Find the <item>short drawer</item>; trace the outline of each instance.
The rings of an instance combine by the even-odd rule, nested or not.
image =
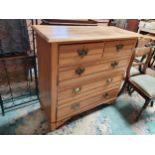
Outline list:
[[[72,66],[64,68],[59,68],[59,82],[72,79],[76,78],[80,78],[84,76],[86,76],[90,74],[94,74],[98,72],[102,72],[112,70],[114,71],[118,69],[119,68],[121,68],[125,70],[129,62],[130,58],[126,57],[123,58],[125,59],[120,59],[110,60],[106,62],[100,63],[83,64],[75,66]]]
[[[118,72],[114,74],[109,74],[105,72],[105,76],[104,76],[98,80],[97,80],[93,82],[89,82],[84,84],[80,83],[75,83],[71,84],[69,88],[62,87],[58,87],[58,103],[59,105],[64,104],[68,104],[70,102],[79,101],[79,100],[88,98],[92,96],[93,95],[97,95],[101,93],[106,89],[113,88],[117,86],[119,87],[123,79],[123,74],[122,72]]]
[[[58,120],[61,120],[67,117],[69,117],[84,111],[92,108],[101,104],[109,103],[110,101],[114,101],[118,93],[118,88],[114,88],[110,90],[106,90],[99,94],[100,95],[93,96],[90,98],[83,100],[76,102],[78,101],[71,102],[71,103],[58,106],[57,112],[57,116]]]
[[[135,45],[135,40],[128,40],[124,41],[117,41],[109,42],[105,42],[105,46],[103,54],[103,59],[105,60],[110,59],[114,59],[126,56],[131,56],[133,52],[133,49]]]
[[[85,63],[95,61],[100,60],[102,56],[104,47],[104,43],[91,43],[87,44],[81,44],[65,45],[60,45],[59,50],[59,66],[62,67],[70,65]]]

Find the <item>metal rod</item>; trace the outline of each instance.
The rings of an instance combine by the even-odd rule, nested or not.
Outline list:
[[[36,58],[36,52],[35,39],[35,34],[33,29],[32,29],[33,43],[34,57],[34,63],[33,61],[34,68],[35,82],[36,90],[37,96],[39,92],[38,87],[38,83],[37,72],[37,68],[36,63],[37,65]],[[32,18],[32,25],[34,25],[34,22]]]
[[[0,104],[2,112],[3,117],[5,114],[3,103],[3,101],[0,93]]]
[[[24,97],[28,97],[26,98],[30,97],[26,94],[24,95],[22,95],[14,97],[14,101],[19,100]],[[11,99],[7,99],[2,103],[6,104],[4,103],[9,103]],[[34,94],[36,93],[32,94],[32,95],[36,95]]]
[[[4,108],[7,110],[16,108],[14,109],[17,109],[17,107],[23,105],[24,108],[24,104],[26,106],[25,104],[29,103],[32,104],[31,102],[36,101],[38,101],[38,99],[34,99],[30,101],[22,102],[21,104],[15,105],[12,107],[8,107]]]

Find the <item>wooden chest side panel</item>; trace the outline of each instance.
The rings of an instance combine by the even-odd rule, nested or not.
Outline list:
[[[51,107],[52,105],[51,110],[51,123],[53,123],[53,124],[52,128],[56,128],[56,118],[57,120],[56,116],[57,110],[56,112],[57,108],[57,91],[58,87],[57,89],[58,83],[58,44],[56,43],[52,43],[51,46],[51,71],[50,76],[51,74],[51,93],[50,91],[51,95],[51,105],[52,103]]]
[[[51,85],[50,87],[51,81],[51,66],[51,44],[46,42],[46,41],[39,36],[37,34],[37,47],[38,65],[38,71],[39,77],[38,75],[39,96],[41,104],[42,107],[47,115],[50,122],[51,122],[51,89]]]

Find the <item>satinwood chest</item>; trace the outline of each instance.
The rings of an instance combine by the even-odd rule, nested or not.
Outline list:
[[[102,104],[112,104],[116,99],[127,68],[134,50],[138,35],[135,33],[120,29],[115,27],[107,26],[53,26],[37,25],[33,27],[37,34],[37,48],[39,83],[39,95],[41,104],[48,118],[51,130],[54,130],[67,120],[75,115],[91,109]]]

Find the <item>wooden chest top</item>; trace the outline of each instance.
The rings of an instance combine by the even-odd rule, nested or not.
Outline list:
[[[140,37],[140,35],[136,33],[124,30],[111,26],[53,26],[35,25],[33,27],[38,34],[42,37],[48,42],[50,43],[57,42],[65,42],[84,41],[92,41],[94,40],[99,41],[115,39],[127,39]]]

